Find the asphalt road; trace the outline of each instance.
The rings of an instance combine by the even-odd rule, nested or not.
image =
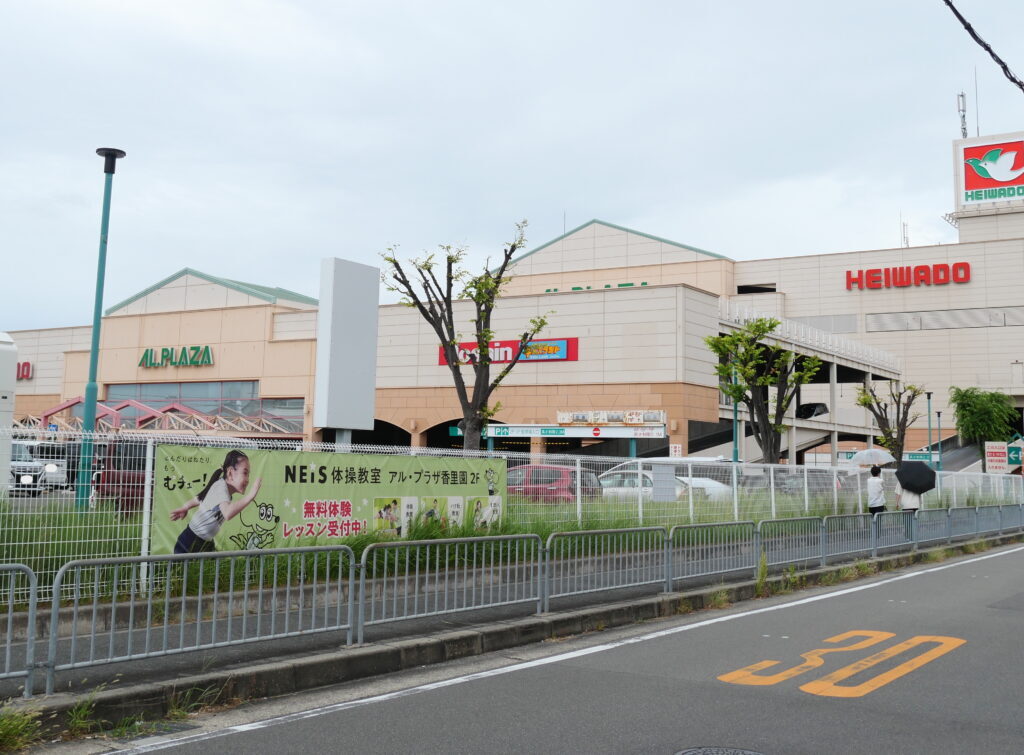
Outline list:
[[[1024,567],[1024,546],[1011,546],[983,554],[908,569],[841,586],[811,590],[612,632],[604,632],[260,703],[197,718],[195,730],[129,743],[81,743],[69,746],[78,752],[100,752],[115,748],[182,753],[325,752],[612,752],[675,753],[698,747],[732,748],[764,753],[906,753],[1021,752],[1024,747],[1024,719],[1021,715],[1020,631],[1024,621],[1024,597],[1019,576]]]

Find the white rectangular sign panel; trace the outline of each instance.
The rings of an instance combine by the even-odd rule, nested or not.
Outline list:
[[[985,442],[985,472],[992,474],[1008,474],[1010,470],[1008,462],[1008,457],[1007,444],[1004,442]]]
[[[960,211],[982,206],[999,207],[1024,204],[1024,131],[1006,134],[958,140],[954,142],[955,183],[956,209]]]

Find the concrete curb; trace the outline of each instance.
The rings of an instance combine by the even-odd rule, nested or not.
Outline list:
[[[758,584],[750,580],[676,593],[665,593],[614,603],[490,623],[465,629],[357,646],[234,669],[103,690],[87,694],[60,694],[10,702],[15,709],[38,711],[45,735],[56,735],[66,730],[69,710],[91,697],[94,706],[92,720],[115,724],[129,717],[162,718],[185,702],[200,699],[208,705],[278,696],[553,639],[687,613],[707,607],[757,598]],[[800,582],[795,586],[789,573],[770,575],[764,582],[775,594],[795,588],[835,583],[835,575],[849,579],[853,561],[796,573]],[[974,553],[975,540],[908,553],[889,555],[857,562],[874,565],[866,576],[929,560],[932,552]],[[1024,540],[1024,533],[993,537],[983,541],[988,549]]]

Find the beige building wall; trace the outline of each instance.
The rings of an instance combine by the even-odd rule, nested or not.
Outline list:
[[[651,383],[656,382],[717,386],[713,357],[703,345],[704,336],[717,334],[717,297],[685,286],[663,286],[640,289],[621,289],[505,297],[496,310],[492,325],[496,340],[517,340],[532,318],[545,315],[549,323],[539,338],[579,338],[579,361],[520,362],[505,380],[505,386]],[[439,348],[437,337],[416,310],[400,305],[382,306],[379,317],[377,383],[380,389],[452,386],[452,378],[448,366],[438,364]],[[464,301],[456,306],[456,313],[467,342],[472,340],[472,305]],[[492,366],[492,377],[497,375],[502,365]],[[473,372],[467,367],[463,370],[468,380]]]
[[[274,324],[277,314],[289,314],[291,309],[262,303],[255,306],[104,317],[100,340],[100,356],[97,373],[101,399],[105,398],[105,384],[258,380],[261,398],[306,398],[305,435],[311,436],[311,403],[313,394],[316,343],[313,337],[296,338],[292,332],[282,339],[274,338]],[[47,394],[34,394],[18,390],[15,410],[17,415],[36,414],[65,400],[83,395],[88,378],[89,348],[91,327],[60,330],[59,337],[50,331],[22,331],[11,334],[20,348],[39,343],[60,354],[61,372],[56,379],[47,375]],[[147,348],[177,347],[210,345],[214,365],[145,367],[139,365],[142,355]]]
[[[17,381],[17,405],[19,408],[24,399],[25,406],[37,404],[29,397],[61,395],[63,386],[65,367],[65,353],[70,350],[89,349],[91,341],[91,327],[70,327],[25,331],[12,331],[11,336],[17,345],[19,362],[30,362],[33,367],[33,375],[31,379]]]
[[[685,284],[719,295],[727,295],[733,292],[732,261],[709,252],[595,221],[591,222],[515,260],[510,269],[512,278],[504,292],[509,296],[578,290],[594,290],[646,285]]]
[[[668,419],[669,442],[682,444],[685,449],[687,441],[687,420],[714,422],[718,419],[718,388],[682,383],[640,383],[574,384],[524,386],[503,385],[493,396],[503,406],[494,419],[507,424],[555,424],[558,411],[594,409],[620,410],[635,409],[664,410]],[[454,387],[450,384],[444,387],[422,388],[378,388],[376,394],[377,418],[398,426],[414,435],[422,433],[440,424],[458,420],[462,418]]]
[[[1024,360],[1024,314],[1003,316],[998,309],[1024,307],[1024,296],[1017,281],[1024,264],[1024,239],[1010,239],[936,246],[903,248],[803,257],[737,262],[735,276],[737,285],[774,283],[785,296],[785,317],[821,326],[829,322],[821,318],[830,316],[844,335],[901,357],[905,382],[922,386],[933,392],[932,411],[942,411],[945,429],[954,425],[948,398],[949,386],[976,386],[986,390],[1001,390],[1024,400],[1024,364],[1014,368],[1014,362]],[[861,290],[846,290],[846,270],[968,262],[971,266],[971,279],[968,283]],[[989,309],[999,323],[1021,322],[993,327],[920,328],[921,316],[914,315],[910,321],[919,326],[910,330],[878,331],[869,329],[869,317],[877,325],[880,315],[896,316],[900,313],[929,313],[947,310],[974,310],[968,313],[934,315],[955,324],[987,321]],[[924,403],[916,429],[927,428]]]
[[[266,305],[267,301],[265,297],[248,294],[193,274],[185,274],[159,283],[151,289],[121,306],[116,305],[110,316],[114,317],[205,310]],[[288,306],[295,309],[315,310],[317,306],[302,302],[288,301]]]

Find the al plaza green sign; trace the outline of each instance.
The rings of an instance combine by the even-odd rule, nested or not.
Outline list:
[[[203,346],[192,346],[153,348],[148,348],[144,350],[138,363],[138,367],[158,367],[173,366],[184,367],[213,365],[212,349],[208,344]]]

